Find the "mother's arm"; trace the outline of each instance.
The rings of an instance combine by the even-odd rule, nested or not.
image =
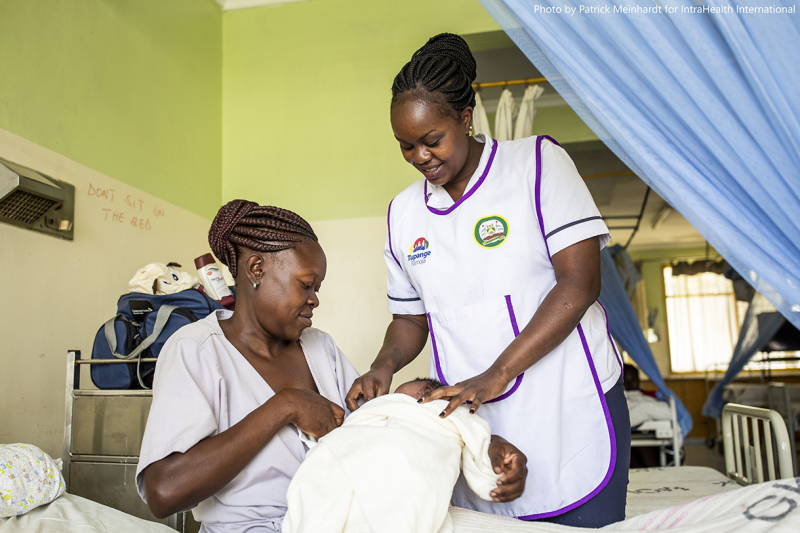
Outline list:
[[[528,324],[500,355],[492,366],[481,374],[452,386],[438,389],[423,398],[425,402],[443,398],[451,400],[441,416],[446,417],[460,405],[468,401],[472,402],[470,411],[475,412],[483,402],[493,399],[501,395],[510,382],[561,344],[576,327],[586,311],[599,297],[601,285],[600,272],[600,249],[598,237],[592,237],[572,245],[556,253],[552,258],[556,284],[543,301]]]
[[[344,412],[340,407],[314,392],[298,389],[283,389],[236,424],[219,434],[201,441],[184,453],[174,453],[148,466],[142,471],[144,490],[148,506],[155,516],[161,518],[190,508],[213,495],[226,486],[285,425],[292,424],[314,437],[321,437],[342,424]]]

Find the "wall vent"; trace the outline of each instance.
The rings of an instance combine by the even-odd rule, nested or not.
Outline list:
[[[69,184],[7,161],[0,159],[0,221],[69,240],[73,240],[74,204],[74,187]]]

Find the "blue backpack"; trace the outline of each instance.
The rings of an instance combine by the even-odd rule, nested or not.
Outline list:
[[[150,389],[152,385],[155,363],[142,363],[141,359],[158,357],[166,340],[181,327],[205,317],[216,310],[225,309],[222,305],[195,288],[168,295],[151,295],[140,293],[132,293],[121,296],[118,302],[117,315],[105,323],[96,334],[92,354],[93,359],[117,359],[130,360],[131,364],[91,364],[91,380],[99,389]]]

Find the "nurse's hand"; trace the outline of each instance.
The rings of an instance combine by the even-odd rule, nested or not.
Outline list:
[[[493,434],[489,449],[489,454],[495,473],[502,474],[497,483],[498,487],[490,492],[494,502],[506,502],[515,500],[523,493],[527,474],[527,458],[518,448],[501,437]]]
[[[291,424],[307,434],[315,438],[320,438],[343,424],[345,413],[342,408],[317,393],[302,389],[287,388],[280,391],[276,396],[281,398],[284,408],[289,409],[289,420]]]
[[[352,412],[358,409],[358,399],[362,397],[365,403],[377,397],[388,394],[392,380],[393,372],[388,366],[384,368],[380,367],[372,369],[354,381],[352,386],[346,397],[346,404],[348,408]]]
[[[483,373],[452,386],[443,387],[436,389],[422,398],[420,403],[425,403],[439,399],[449,400],[449,403],[439,416],[445,418],[462,404],[471,403],[470,413],[475,414],[482,403],[496,398],[502,394],[510,381],[504,376],[490,368]]]

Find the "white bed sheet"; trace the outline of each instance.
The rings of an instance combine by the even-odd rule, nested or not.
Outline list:
[[[81,497],[66,493],[52,502],[37,508],[23,515],[0,520],[0,533],[92,533],[96,532],[119,533],[176,533],[168,526],[141,519]]]
[[[752,533],[793,532],[800,531],[800,478],[760,484],[720,493],[634,517],[601,529],[601,531],[654,531],[667,530],[677,533]],[[507,517],[494,516],[451,507],[450,512],[456,533],[570,533],[587,532],[583,529],[544,523],[527,523]]]
[[[696,500],[704,497],[741,488],[736,482],[731,480],[715,469],[704,467],[685,466],[685,467],[669,467],[634,469],[630,469],[626,511],[626,519],[657,510]]]

